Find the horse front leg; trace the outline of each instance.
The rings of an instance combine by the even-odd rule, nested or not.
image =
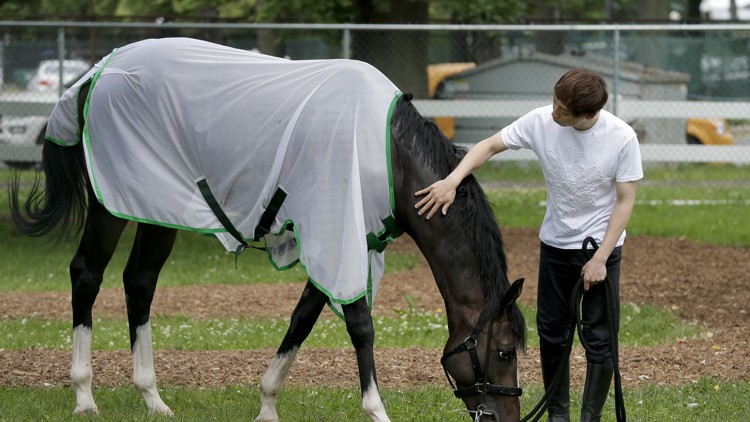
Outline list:
[[[134,386],[141,395],[150,414],[160,414],[173,416],[173,412],[163,401],[158,393],[153,358],[152,339],[150,321],[150,308],[154,295],[159,274],[171,251],[176,237],[176,230],[168,228],[140,223],[138,227],[134,244],[123,275],[130,333],[133,373],[132,377]]]
[[[102,283],[104,271],[111,258],[126,223],[107,212],[90,193],[87,218],[80,244],[69,266],[72,292],[71,300],[73,319],[73,342],[72,359],[70,372],[71,386],[76,395],[76,406],[73,414],[94,414],[99,412],[93,397],[91,386],[93,375],[91,359],[91,347],[93,323],[92,309]]]
[[[373,422],[386,422],[390,420],[386,412],[385,405],[379,392],[377,381],[374,358],[374,329],[370,310],[364,297],[352,303],[342,306],[348,333],[356,352],[362,395],[362,406],[365,413]]]
[[[261,408],[255,422],[266,422],[279,421],[276,409],[276,400],[298,351],[301,345],[310,333],[328,298],[309,281],[308,281],[291,317],[290,325],[280,346],[260,382],[261,400]]]

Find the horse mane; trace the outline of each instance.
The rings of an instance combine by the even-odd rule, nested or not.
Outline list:
[[[510,284],[507,276],[508,266],[500,229],[487,197],[474,175],[469,175],[459,185],[450,212],[445,216],[446,223],[460,227],[468,236],[479,261],[479,275],[485,294],[485,306],[497,309]],[[435,123],[422,117],[411,102],[412,94],[404,94],[398,101],[394,110],[392,121],[399,134],[398,138],[399,144],[405,147],[418,159],[421,164],[429,168],[440,178],[446,178],[467,153],[467,149],[456,145],[447,139]],[[526,334],[525,321],[518,306],[515,303],[510,311],[511,321],[516,339],[521,348],[525,348]]]

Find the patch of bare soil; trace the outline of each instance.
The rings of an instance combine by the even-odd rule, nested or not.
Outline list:
[[[705,334],[702,339],[681,341],[655,347],[623,347],[619,353],[624,386],[685,384],[703,378],[725,381],[750,379],[749,317],[750,289],[747,285],[750,272],[750,249],[710,246],[687,240],[632,236],[628,238],[623,255],[621,282],[622,301],[663,307],[674,311],[683,319],[700,327]],[[187,315],[197,318],[253,316],[278,317],[290,315],[302,291],[302,284],[257,284],[233,286],[194,286],[157,289],[152,312],[158,315]],[[256,351],[156,351],[155,364],[160,384],[207,387],[233,385],[257,385],[275,351],[269,349]],[[37,386],[67,384],[71,351],[47,350],[5,350],[0,348],[0,386]],[[407,388],[428,384],[447,385],[439,361],[441,351],[414,347],[407,349],[376,349],[376,361],[380,385],[389,388]],[[358,386],[354,350],[302,348],[287,383],[295,385]],[[373,313],[377,315],[392,315],[394,310],[408,309],[406,297],[411,296],[418,308],[434,310],[444,306],[428,267],[424,264],[413,270],[384,276]],[[522,302],[535,302],[539,243],[537,230],[508,228],[504,233],[511,280],[522,277],[526,279]],[[32,316],[47,319],[70,319],[69,293],[5,293],[0,295],[0,319],[15,319]],[[128,351],[94,351],[95,386],[130,384],[131,365]],[[125,316],[124,294],[121,289],[102,289],[94,310],[95,316]],[[518,359],[522,383],[540,383],[538,350],[530,349]],[[586,368],[582,350],[576,349],[572,358],[571,380],[579,388]],[[417,249],[410,239],[403,238],[388,248]],[[328,309],[323,317],[334,317]]]

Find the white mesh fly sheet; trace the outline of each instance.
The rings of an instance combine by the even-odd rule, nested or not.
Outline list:
[[[265,242],[276,266],[284,269],[299,260],[315,284],[329,295],[333,303],[347,303],[367,294],[371,302],[383,272],[383,254],[368,248],[367,236],[388,236],[384,222],[392,218],[389,145],[389,118],[399,90],[384,76],[369,64],[348,60],[291,61],[186,38],[144,40],[113,51],[60,99],[49,121],[47,139],[63,145],[77,144],[81,129],[88,170],[99,201],[113,214],[125,218],[216,235],[229,251],[239,245],[209,204],[211,198],[245,240],[251,240],[274,195],[283,190],[286,196],[269,226]],[[85,110],[85,128],[78,128],[76,115],[78,91],[83,81],[93,78]],[[210,188],[211,197],[201,190],[201,183]]]

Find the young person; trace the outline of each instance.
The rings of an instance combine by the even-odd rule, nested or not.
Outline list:
[[[610,334],[606,319],[604,280],[609,277],[617,292],[617,319],[619,328],[619,281],[621,248],[625,238],[625,229],[631,216],[636,196],[636,184],[643,176],[639,146],[636,134],[625,122],[603,109],[608,97],[606,83],[602,77],[581,67],[566,72],[555,85],[552,105],[533,110],[492,136],[483,140],[471,148],[456,168],[447,177],[415,193],[423,197],[416,205],[419,214],[429,219],[439,212],[446,215],[456,196],[456,189],[464,178],[495,155],[509,149],[532,149],[540,161],[547,187],[546,211],[540,230],[540,254],[537,305],[537,321],[544,385],[548,388],[561,361],[570,319],[569,302],[575,284],[582,276],[585,292],[582,307],[585,340],[593,352],[586,352],[587,368],[580,421],[599,421],[613,375],[613,364],[610,348]],[[563,362],[564,377],[548,411],[548,421],[569,421],[569,362]],[[590,259],[582,250],[582,243],[588,235],[595,239],[599,247]]]

